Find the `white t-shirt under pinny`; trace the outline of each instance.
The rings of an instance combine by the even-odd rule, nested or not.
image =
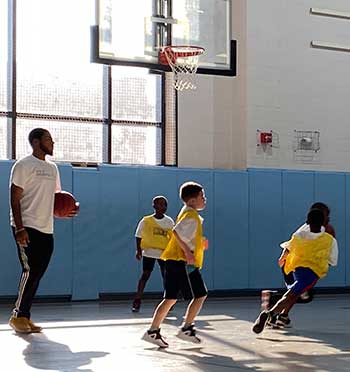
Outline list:
[[[174,222],[172,218],[164,214],[163,218],[159,219],[154,218],[157,223],[158,224],[164,229],[170,230],[174,227]],[[144,248],[143,251],[143,256],[146,257],[159,259],[161,255],[162,251],[162,250],[155,248],[150,247],[148,248]],[[135,237],[140,238],[142,238],[142,231],[145,225],[144,218],[142,218],[140,222],[138,224],[137,229],[136,227]]]
[[[198,221],[193,218],[187,218],[182,220],[175,225],[174,229],[182,240],[186,243],[192,252],[194,252],[195,248],[195,240],[197,228],[197,222]],[[179,215],[183,213],[188,210],[190,210],[193,208],[186,206],[184,206],[181,210],[179,214]],[[204,220],[203,217],[199,215],[200,223],[201,221],[202,225]]]
[[[293,236],[298,236],[304,239],[311,240],[317,239],[319,237],[325,232],[325,227],[323,226],[322,225],[320,233],[314,233],[310,231],[310,227],[309,225],[305,223],[297,229],[297,231],[293,233]],[[333,240],[329,258],[328,263],[332,266],[336,266],[338,262],[338,246],[337,241],[333,236]],[[280,244],[281,249],[288,249],[291,241],[287,241]]]
[[[30,155],[18,160],[13,166],[11,170],[10,181],[10,189],[13,184],[23,189],[23,194],[20,201],[22,220],[24,226],[33,228],[42,232],[50,234],[53,233],[53,217],[54,193],[61,191],[61,187],[59,173],[56,164],[48,160],[41,160],[32,155]],[[10,222],[12,226],[15,226],[11,207],[10,210]]]

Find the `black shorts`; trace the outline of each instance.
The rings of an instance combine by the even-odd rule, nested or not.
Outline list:
[[[196,269],[189,273],[188,272],[186,266],[187,266],[186,262],[182,261],[167,260],[165,261],[164,296],[165,299],[177,299],[180,292],[185,300],[189,300],[195,298],[199,298],[203,297],[207,295],[207,289],[203,280],[199,269]]]
[[[142,263],[143,267],[143,271],[145,271],[152,272],[154,268],[155,264],[156,260],[157,261],[159,266],[162,273],[164,272],[164,269],[165,261],[159,259],[148,257],[143,256]]]

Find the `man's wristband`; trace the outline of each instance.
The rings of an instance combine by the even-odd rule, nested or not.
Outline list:
[[[19,233],[20,232],[25,231],[25,230],[24,226],[23,228],[17,229],[15,230],[15,234]]]

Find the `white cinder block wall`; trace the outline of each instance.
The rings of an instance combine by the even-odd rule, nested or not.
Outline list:
[[[350,0],[248,0],[247,5],[247,83],[248,167],[266,167],[298,169],[333,170],[350,170],[350,53],[310,48],[310,42],[314,40],[342,44],[350,47],[350,20],[311,15],[310,8],[326,8],[350,13]],[[318,155],[311,159],[306,155],[295,159],[293,148],[294,130],[304,130],[319,131],[321,149]],[[272,157],[261,154],[257,155],[256,146],[256,133],[257,129],[276,131],[279,135],[280,148],[272,151]]]
[[[245,50],[246,44],[246,0],[234,0],[233,13],[233,33],[238,41],[239,54],[238,63],[239,77],[225,77],[197,76],[197,90],[188,92],[180,92],[178,96],[178,166],[183,167],[235,169],[245,168],[247,164],[246,158],[247,154],[246,142],[246,78],[245,74],[246,66],[246,54]]]
[[[238,74],[237,78],[202,76],[198,78],[198,89],[194,94],[188,92],[179,94],[179,166],[234,169],[252,167],[346,171],[350,169],[350,53],[310,48],[310,42],[314,40],[350,46],[350,20],[320,16],[310,15],[310,7],[329,9],[350,13],[350,0],[233,0],[233,37],[238,40]],[[304,130],[319,131],[321,150],[314,156],[296,156],[293,150],[294,130]],[[256,130],[277,132],[279,139],[279,149],[272,149],[272,155],[257,151]]]

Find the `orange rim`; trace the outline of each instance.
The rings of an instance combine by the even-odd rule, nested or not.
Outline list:
[[[167,46],[163,48],[163,53],[170,52],[174,55],[175,58],[188,57],[195,56],[203,54],[205,50],[203,47],[193,46]]]

